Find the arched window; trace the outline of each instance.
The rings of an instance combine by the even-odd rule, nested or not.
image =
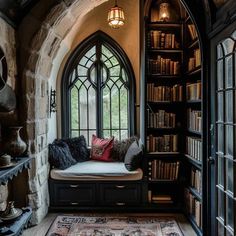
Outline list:
[[[134,133],[134,78],[132,69],[129,61],[123,50],[108,36],[99,31],[84,41],[75,51],[69,59],[65,68],[62,83],[62,129],[64,137],[72,137],[84,135],[89,144],[92,134],[95,134],[100,137],[108,137],[113,136],[118,139],[126,138]]]

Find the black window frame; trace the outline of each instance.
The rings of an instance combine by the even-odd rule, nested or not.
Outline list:
[[[98,43],[102,44],[110,50],[117,58],[119,62],[123,67],[126,71],[129,82],[129,87],[128,92],[129,96],[128,107],[128,136],[133,136],[136,132],[136,115],[135,104],[136,98],[135,87],[136,89],[134,72],[130,61],[125,52],[118,43],[102,31],[98,31],[82,41],[70,55],[64,68],[63,74],[61,82],[61,118],[62,138],[70,138],[70,122],[71,118],[70,109],[70,99],[68,86],[70,85],[69,76],[74,67],[90,48]],[[96,135],[99,137],[102,137],[102,119],[99,118],[96,125],[97,129]],[[102,118],[101,109],[97,109],[97,116]],[[98,106],[102,106],[101,99]]]

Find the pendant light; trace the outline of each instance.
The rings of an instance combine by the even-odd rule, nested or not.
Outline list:
[[[108,23],[111,27],[117,29],[115,28],[119,28],[119,27],[124,25],[125,18],[124,16],[124,12],[122,8],[117,5],[117,0],[115,0],[115,6],[110,9],[108,13]]]

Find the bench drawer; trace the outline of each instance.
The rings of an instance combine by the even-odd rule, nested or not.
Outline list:
[[[141,191],[140,187],[142,187],[138,184],[130,184],[126,183],[122,184],[118,183],[116,184],[102,184],[100,187],[100,196],[101,200],[100,204],[103,205],[113,205],[118,206],[135,205],[139,205],[141,202]]]
[[[54,195],[53,197],[55,205],[74,206],[83,206],[94,205],[95,203],[95,185],[91,184],[76,184],[78,183],[73,184],[69,183],[71,184],[54,184],[53,191]]]

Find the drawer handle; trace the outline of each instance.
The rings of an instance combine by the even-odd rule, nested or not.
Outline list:
[[[115,204],[118,206],[124,206],[125,204],[126,203],[118,202]]]
[[[72,202],[69,204],[74,205],[78,205],[80,203],[76,202]]]
[[[122,189],[126,187],[125,185],[116,185],[116,188]]]
[[[80,186],[78,185],[70,185],[71,188],[78,188]]]

